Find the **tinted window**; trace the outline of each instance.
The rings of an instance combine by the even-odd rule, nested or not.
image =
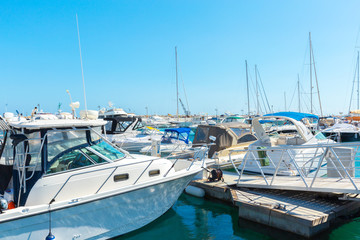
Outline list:
[[[238,139],[237,143],[242,143],[252,141],[254,141],[258,139],[254,136],[250,134],[248,134]]]
[[[201,127],[197,129],[196,140],[195,138],[194,142],[207,142],[208,140],[209,128],[205,128]]]

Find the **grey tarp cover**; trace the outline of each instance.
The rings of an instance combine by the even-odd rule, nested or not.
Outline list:
[[[215,145],[211,145],[209,151],[208,156],[211,158],[215,152],[225,149],[232,146],[232,145],[236,144],[238,137],[230,128],[250,128],[250,125],[242,123],[237,123],[233,122],[231,123],[227,123],[215,125],[199,125],[196,132],[193,142],[194,147],[198,146],[202,146],[202,145],[211,143],[210,136],[216,137]]]

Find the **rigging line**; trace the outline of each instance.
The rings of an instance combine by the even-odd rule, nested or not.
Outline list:
[[[305,69],[304,71],[305,66],[306,66],[310,65],[305,63],[307,57],[308,49],[309,46],[306,42],[306,48],[304,54],[304,56],[303,60],[302,69],[300,73],[302,80],[303,78],[304,73]]]
[[[180,73],[180,78],[182,82],[184,94],[186,102],[187,108],[187,110],[190,116],[190,110],[188,102],[188,100],[185,88],[184,81],[183,82],[182,68],[181,70],[180,64],[178,64],[179,66],[178,68]]]
[[[313,61],[314,69],[316,83],[319,103],[320,111],[322,117],[323,115],[322,106],[321,102],[320,93],[318,81],[317,77],[317,73],[315,63],[314,57],[313,48],[311,48]]]
[[[267,97],[266,92],[264,88],[260,74],[258,67],[257,69],[257,73],[259,77],[261,86],[264,93],[267,104],[269,111],[270,113],[271,111],[271,110],[269,102]]]
[[[261,94],[260,94],[263,106],[264,106],[264,112],[267,113],[268,113],[268,111],[266,107],[266,105],[263,94]],[[261,91],[259,92],[261,93]]]
[[[354,46],[354,50],[352,60],[351,69],[349,75],[352,74],[352,70],[355,66],[355,59],[357,59],[357,57],[354,57],[357,55],[357,51],[356,49],[360,47],[357,44],[359,38],[360,30],[360,24],[358,28],[358,29]],[[349,83],[347,82],[346,92],[345,96],[349,95],[347,94],[349,90]],[[347,102],[346,98],[344,98],[343,108],[347,107],[346,106],[346,102]],[[353,93],[351,93],[350,103],[349,107],[349,111],[350,111],[351,105],[351,100]],[[352,89],[351,91],[353,91],[353,86]]]
[[[304,97],[301,99],[306,100],[308,100],[306,101],[302,101],[305,105],[309,113],[310,111],[310,109],[308,105],[307,105],[307,101],[310,101],[310,100],[306,94],[303,93],[305,93],[305,92],[302,85],[300,83],[300,86],[302,90],[302,94],[300,95],[304,96],[304,95],[308,98],[306,99]]]
[[[254,85],[254,83],[252,79],[251,73],[249,70],[249,80],[251,84],[250,85],[250,91],[254,91],[252,93],[254,94],[251,94],[254,101],[255,103],[256,101],[256,96],[255,98],[256,93],[256,89]]]
[[[293,93],[290,103],[288,106],[290,106],[288,108],[290,109],[295,95],[297,87],[297,83],[296,82],[296,86]]]
[[[81,69],[83,85],[84,97],[85,109],[85,113],[86,111],[85,115],[87,118],[87,105],[86,98],[85,83],[84,79],[83,66],[81,50],[80,37],[79,28],[78,19],[77,12],[76,15],[77,31],[78,35],[79,49],[80,55]]]
[[[356,64],[355,68],[353,80],[353,84],[351,93],[350,97],[351,95],[350,102],[348,112],[349,114],[350,112],[352,101],[353,94],[355,81],[356,79],[357,66]]]

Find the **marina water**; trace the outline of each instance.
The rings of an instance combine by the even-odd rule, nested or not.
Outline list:
[[[165,239],[180,240],[219,239],[223,240],[228,239],[254,240],[257,239],[304,239],[295,235],[262,225],[244,220],[238,220],[237,208],[222,202],[193,197],[184,193],[170,210],[153,222],[146,226],[138,230],[114,239],[117,240],[132,240],[145,239],[150,240]],[[314,239],[328,239],[332,240],[345,239],[359,239],[360,233],[360,216],[351,220],[344,219],[340,226],[336,226],[329,231],[320,234]]]

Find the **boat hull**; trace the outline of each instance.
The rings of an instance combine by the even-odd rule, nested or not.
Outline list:
[[[60,209],[55,209],[51,211],[51,233],[58,239],[106,239],[125,234],[134,230],[138,229],[151,222],[166,212],[176,201],[182,192],[191,180],[198,172],[154,185],[148,186],[131,191],[124,192],[88,202],[81,203],[75,201],[74,204]],[[1,223],[0,226],[0,239],[13,240],[25,239],[30,240],[34,240],[45,239],[49,232],[49,213],[44,212],[31,216],[25,216],[21,218]]]

